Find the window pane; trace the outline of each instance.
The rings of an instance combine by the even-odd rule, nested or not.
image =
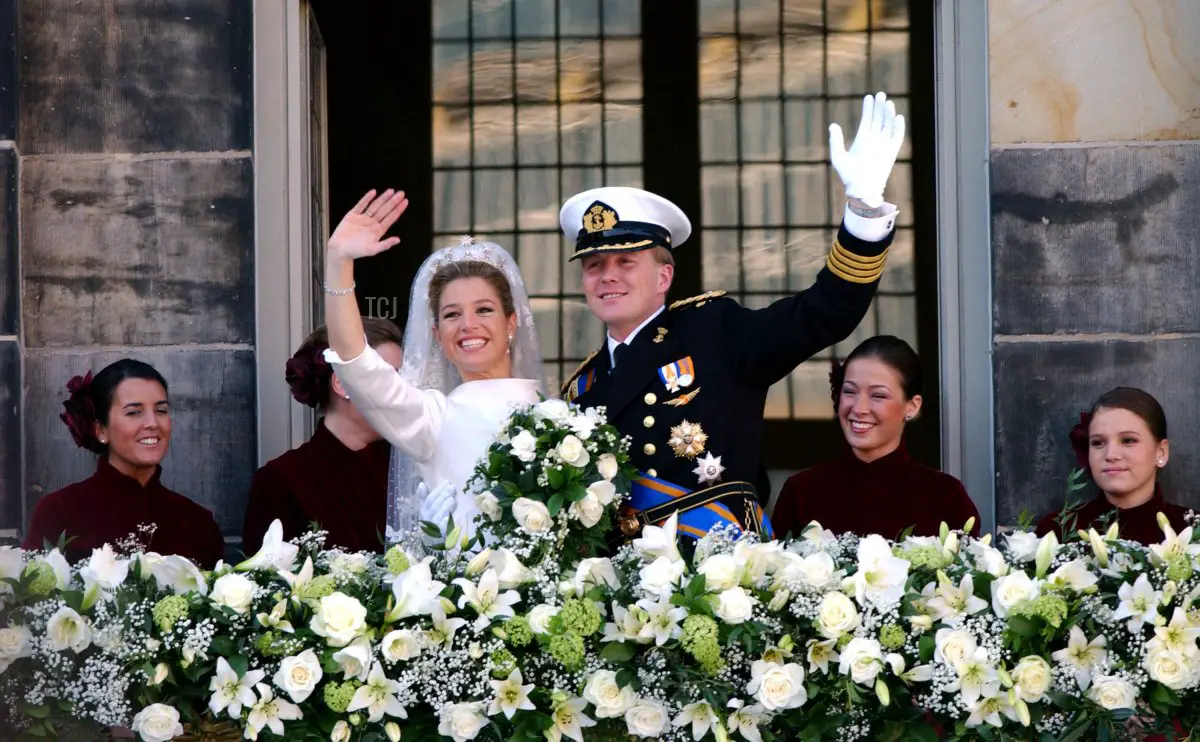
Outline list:
[[[602,143],[602,104],[583,104],[581,105],[565,105],[561,106],[562,153],[563,163],[598,164],[603,162]]]
[[[913,293],[915,289],[913,242],[914,238],[912,229],[897,229],[892,243],[888,250],[885,270],[880,282],[880,291],[891,292]]]
[[[641,54],[641,41],[636,39],[606,40],[603,47],[604,53],[603,69],[605,98],[610,101],[636,101],[642,99]]]
[[[507,38],[511,36],[512,20],[512,4],[507,2],[497,3],[492,0],[472,0],[471,17],[471,23],[473,35],[476,39],[495,38]]]
[[[743,167],[741,176],[742,192],[742,213],[743,223],[747,225],[780,225],[785,221],[784,212],[783,168],[779,165],[748,165]]]
[[[625,35],[636,36],[640,31],[640,10],[638,0],[602,0],[602,10],[604,17],[604,34],[609,35]]]
[[[514,160],[514,136],[513,107],[509,105],[477,105],[474,109],[474,143],[476,165],[511,165]]]
[[[725,161],[730,162],[737,158],[737,129],[738,123],[735,118],[737,110],[736,104],[721,102],[700,104],[701,158],[703,162]]]
[[[741,58],[740,77],[740,96],[746,98],[758,96],[777,96],[781,86],[779,40],[777,36],[765,37],[747,37],[743,35],[739,45]]]
[[[729,166],[702,166],[703,218],[704,225],[737,227],[739,223],[738,206],[738,168]]]
[[[600,36],[599,20],[599,0],[559,0],[560,34],[569,35]]]
[[[605,126],[605,162],[618,164],[639,163],[642,158],[642,110],[640,104],[632,105],[610,103],[604,106]]]
[[[466,38],[469,34],[468,18],[469,14],[469,0],[440,0],[433,4],[433,38]]]
[[[760,102],[743,102],[739,107],[741,112],[741,139],[742,159],[747,160],[766,160],[779,161],[782,157],[781,134],[781,104],[777,101]]]
[[[745,280],[745,288],[749,291],[781,292],[787,284],[786,275],[787,269],[782,238],[783,234],[780,230],[747,230],[742,241],[742,263],[741,267]]]
[[[434,43],[433,48],[433,100],[437,102],[467,104],[469,98],[469,80],[467,69],[469,62],[469,45],[465,43]]]

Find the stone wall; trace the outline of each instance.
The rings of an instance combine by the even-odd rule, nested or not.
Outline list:
[[[245,496],[256,462],[253,161],[252,156],[252,20],[249,0],[115,0],[102,4],[57,0],[20,1],[16,14],[18,69],[17,122],[14,147],[0,152],[0,180],[14,185],[0,192],[0,276],[18,275],[6,268],[19,262],[19,280],[0,282],[0,372],[6,379],[0,411],[17,401],[18,369],[24,367],[22,436],[10,435],[12,415],[0,414],[0,442],[23,438],[23,483],[11,464],[12,451],[0,450],[0,515],[9,529],[25,525],[42,495],[90,474],[95,458],[75,446],[58,418],[68,378],[126,356],[153,363],[169,382],[175,433],[162,478],[167,485],[213,510],[235,553],[239,545]],[[10,341],[18,315],[23,325],[19,345]],[[7,108],[0,102],[0,128]]]
[[[1172,434],[1171,459],[1163,478],[1168,500],[1200,507],[1200,443],[1194,433],[1200,409],[1196,367],[1200,360],[1200,65],[1200,4],[1190,0],[989,0],[993,302],[995,351],[997,523],[1011,526],[1025,510],[1035,517],[1061,505],[1067,476],[1074,462],[1066,434],[1097,395],[1116,385],[1140,386],[1156,396],[1166,409]]]

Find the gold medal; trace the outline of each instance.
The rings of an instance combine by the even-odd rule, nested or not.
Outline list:
[[[671,428],[670,433],[669,443],[676,456],[691,459],[695,458],[704,451],[707,438],[700,425],[685,420],[679,425]]]

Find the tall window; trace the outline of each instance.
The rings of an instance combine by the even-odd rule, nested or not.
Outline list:
[[[639,0],[436,0],[433,9],[433,50],[434,248],[442,247],[469,233],[481,240],[496,241],[515,255],[529,289],[551,389],[599,344],[604,332],[583,301],[579,264],[566,261],[570,254],[557,224],[562,201],[578,191],[607,184],[642,185],[642,80]]]

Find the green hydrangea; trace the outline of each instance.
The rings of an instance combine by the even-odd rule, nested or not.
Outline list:
[[[561,631],[583,637],[591,636],[602,628],[603,619],[596,607],[590,600],[584,600],[576,598],[570,598],[565,601],[563,606],[553,620],[561,627]]]
[[[403,573],[408,570],[411,565],[407,554],[397,546],[392,546],[385,554],[385,562],[389,573],[393,575],[398,575]]]
[[[523,616],[515,616],[504,623],[503,628],[506,635],[506,640],[509,645],[517,647],[523,647],[529,645],[533,640],[533,633],[527,618]]]
[[[1030,601],[1024,601],[1013,608],[1013,613],[1026,618],[1040,618],[1052,627],[1059,628],[1068,615],[1068,606],[1064,599],[1056,594],[1049,593],[1040,596]]]
[[[177,621],[187,616],[188,608],[188,602],[184,597],[177,595],[172,595],[163,598],[156,603],[152,609],[152,618],[164,634],[170,632]]]
[[[493,664],[492,676],[497,679],[506,679],[517,667],[517,662],[516,658],[508,649],[500,648],[492,653],[490,657]]]
[[[1178,582],[1182,582],[1188,579],[1193,573],[1193,568],[1191,560],[1189,556],[1185,554],[1173,554],[1167,559],[1166,566],[1168,579]]]
[[[358,681],[351,679],[341,683],[331,682],[323,689],[323,699],[327,707],[335,713],[344,713],[360,685]]]
[[[907,637],[904,629],[894,623],[890,623],[883,626],[880,630],[880,643],[885,649],[892,650],[897,650],[903,647]]]
[[[713,618],[700,614],[694,614],[687,617],[684,621],[682,627],[681,645],[701,666],[704,671],[709,674],[715,674],[722,666],[720,651],[718,626]]]
[[[926,569],[933,570],[942,568],[945,564],[945,556],[940,548],[932,546],[921,546],[902,551],[898,556],[910,562],[912,570],[922,570]]]
[[[583,638],[577,634],[569,633],[551,637],[548,646],[548,652],[568,670],[577,670],[582,668],[585,655],[585,648]]]
[[[255,647],[260,654],[265,657],[282,657],[293,653],[293,650],[299,651],[296,647],[302,647],[302,642],[294,638],[272,630],[259,635],[255,642]]]
[[[329,575],[320,575],[313,578],[299,589],[299,598],[306,600],[319,600],[330,595],[335,591],[337,586],[334,578]]]
[[[40,596],[48,595],[57,585],[57,578],[50,564],[44,561],[38,561],[30,565],[26,570],[27,574],[32,574],[33,578],[29,586],[29,590],[33,595]]]

